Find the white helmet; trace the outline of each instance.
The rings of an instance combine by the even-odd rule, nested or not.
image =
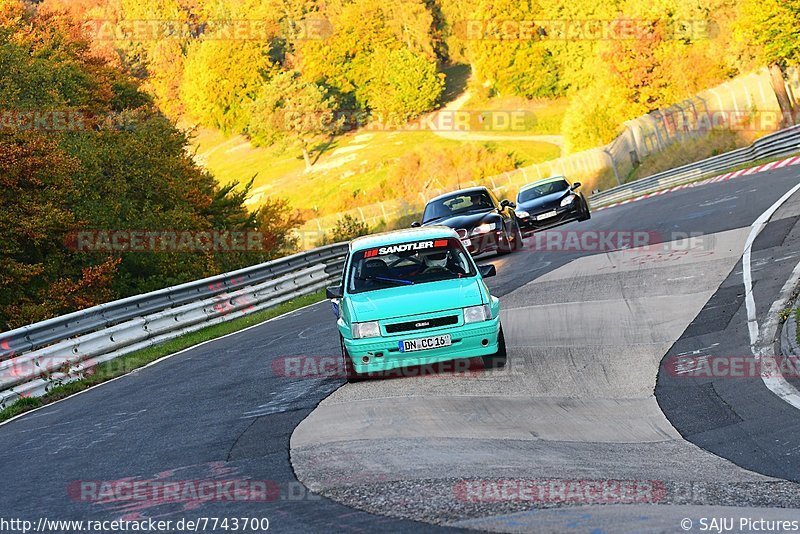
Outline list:
[[[445,268],[447,264],[448,258],[448,251],[446,250],[440,251],[435,251],[425,254],[423,258],[427,268]]]

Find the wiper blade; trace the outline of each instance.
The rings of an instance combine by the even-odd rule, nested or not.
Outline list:
[[[366,277],[358,278],[363,281],[377,281],[389,283],[400,286],[401,285],[412,285],[415,283],[411,281],[403,279],[398,279],[379,276],[370,276]]]

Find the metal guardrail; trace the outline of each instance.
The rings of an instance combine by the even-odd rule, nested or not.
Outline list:
[[[317,291],[339,277],[348,245],[334,244],[228,273],[108,303],[29,325],[0,334],[0,408],[23,396],[41,396],[52,386],[78,379],[99,364],[140,349],[222,322],[277,305],[288,300]]]
[[[736,166],[767,158],[784,156],[800,151],[800,126],[794,126],[762,137],[749,146],[672,169],[591,195],[589,201],[592,207],[600,207],[624,200],[631,197],[645,194],[712,176]]]
[[[99,364],[129,353],[205,327],[242,316],[318,290],[340,276],[348,244],[336,244],[322,247],[240,270],[104,304],[16,329],[0,335],[0,408],[21,397],[42,395],[53,386],[79,378]],[[800,150],[800,125],[762,137],[750,146],[679,167],[592,195],[589,199],[593,207],[611,204],[625,199],[711,176],[732,167],[761,159],[791,154]]]

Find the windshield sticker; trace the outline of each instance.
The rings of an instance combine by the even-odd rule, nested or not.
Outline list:
[[[415,251],[433,248],[448,247],[448,239],[440,239],[438,240],[434,240],[418,242],[393,245],[365,251],[364,258],[394,254],[401,252]]]

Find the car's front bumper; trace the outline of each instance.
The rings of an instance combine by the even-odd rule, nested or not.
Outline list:
[[[481,254],[500,250],[503,247],[509,246],[505,241],[505,237],[502,230],[496,230],[483,234],[470,236],[467,238],[461,238],[462,242],[469,253],[474,256]]]
[[[375,373],[404,367],[421,366],[452,360],[493,354],[498,351],[498,338],[500,327],[499,316],[487,321],[404,333],[394,335],[362,339],[344,339],[345,347],[352,360],[354,370],[361,374]],[[449,333],[452,341],[451,346],[410,352],[399,352],[399,341],[436,336]],[[362,362],[364,357],[369,357],[369,363]]]
[[[528,217],[518,218],[520,229],[525,236],[536,231],[554,227],[570,221],[579,219],[582,213],[580,204],[576,201],[571,206],[557,208],[555,216],[540,220],[536,220],[536,217],[547,212],[533,213]]]

